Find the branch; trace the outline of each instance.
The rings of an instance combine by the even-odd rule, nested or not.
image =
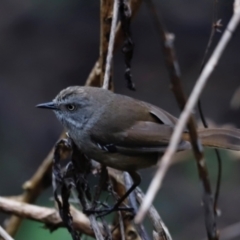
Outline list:
[[[213,0],[213,9],[212,26],[211,31],[207,45],[202,61],[200,69],[200,73],[202,71],[207,59],[207,56],[213,41],[216,32],[221,32],[220,28],[222,27],[221,20],[220,18],[218,21],[218,0]],[[217,159],[218,167],[218,171],[216,188],[214,196],[214,213],[215,215],[218,214],[219,210],[218,212],[217,206],[220,190],[221,183],[222,167],[222,161],[220,153],[218,149],[215,149],[214,148]],[[199,98],[198,105],[198,109],[200,116],[202,122],[205,128],[208,128],[208,125],[203,112],[202,107],[201,101]]]
[[[15,240],[3,229],[0,225],[0,237],[1,237],[5,240]]]
[[[177,148],[182,133],[188,119],[207,81],[218,61],[231,37],[239,22],[240,18],[240,8],[238,7],[231,19],[223,35],[213,53],[200,75],[187,103],[184,108],[184,111],[181,113],[180,118],[171,137],[170,143],[164,155],[159,162],[158,167],[159,165],[157,172],[148,189],[146,196],[136,217],[136,222],[142,221],[154,198],[156,194],[162,183],[162,181],[167,170],[170,165],[171,161],[170,161]]]
[[[220,28],[222,27],[221,20],[218,20],[217,11],[218,4],[218,0],[213,0],[213,9],[212,26],[211,31],[207,45],[203,58],[201,65],[200,72],[204,69],[203,68],[205,65],[208,53],[212,44],[214,37],[216,32],[220,32]]]
[[[42,207],[30,204],[20,202],[6,198],[0,196],[0,209],[2,212],[9,213],[16,215],[22,218],[25,218],[37,221],[43,223],[51,230],[55,230],[60,227],[64,227],[62,220],[59,214],[58,210],[50,208]],[[86,215],[81,212],[77,211],[73,206],[70,209],[71,214],[73,217],[73,227],[83,233],[90,236],[94,237],[94,233],[90,225],[90,222]],[[100,228],[103,234],[104,232],[102,226],[103,225],[99,225]]]
[[[105,73],[106,61],[108,49],[110,32],[112,19],[113,9],[113,1],[111,0],[101,0],[100,13],[100,50],[99,59],[100,79],[100,86],[102,86]]]
[[[148,216],[153,225],[154,233],[154,239],[161,240],[172,240],[172,238],[166,226],[159,215],[156,209],[152,206],[151,206],[148,211]],[[135,191],[139,204],[141,204],[145,196],[144,195],[142,191],[138,186]]]
[[[103,84],[103,88],[106,89],[108,89],[109,88],[110,74],[112,62],[114,45],[115,39],[116,30],[118,17],[118,9],[119,5],[118,0],[114,0],[113,13],[112,23],[111,27],[110,38],[108,47],[108,51],[106,63],[106,68],[104,76]]]

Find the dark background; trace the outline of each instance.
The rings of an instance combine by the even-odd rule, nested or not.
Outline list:
[[[17,195],[22,192],[21,185],[30,178],[53,145],[62,131],[62,127],[51,112],[44,111],[34,108],[36,104],[51,100],[62,89],[70,85],[83,85],[98,57],[99,47],[99,1],[67,0],[34,0],[1,0],[0,5],[0,157],[0,196]],[[156,104],[178,117],[179,112],[175,99],[169,88],[169,80],[162,53],[158,35],[155,30],[150,14],[144,3],[132,24],[133,39],[135,43],[135,52],[132,64],[133,77],[137,88],[137,92],[130,92],[127,88],[123,77],[124,69],[123,55],[118,51],[114,59],[114,83],[116,92],[132,96]],[[211,29],[213,9],[213,1],[181,0],[183,1],[163,0],[157,2],[157,9],[161,14],[168,29],[176,35],[175,45],[182,73],[182,79],[185,90],[189,94],[199,74],[200,67]],[[202,239],[205,235],[203,211],[201,204],[202,187],[198,178],[197,170],[193,159],[175,165],[171,168],[155,201],[155,205],[169,229],[174,239]],[[238,28],[209,81],[202,95],[202,105],[207,118],[219,125],[224,124],[233,124],[239,128],[239,110],[230,110],[230,101],[240,82],[240,32]],[[222,151],[223,160],[223,180],[219,206],[223,213],[218,220],[219,229],[240,221],[239,156]],[[66,230],[57,231],[51,235],[40,225],[26,220],[15,239],[71,239]],[[219,0],[218,9],[218,16],[222,21],[224,30],[231,16],[233,0]],[[217,167],[215,157],[212,150],[207,150],[207,156],[213,188],[215,186]],[[142,188],[146,190],[155,170],[151,169],[142,171],[143,181]],[[37,202],[41,205],[54,205],[48,200],[52,193],[49,188]],[[213,44],[217,42],[222,33],[218,33]],[[187,158],[191,159],[191,154],[187,154]]]

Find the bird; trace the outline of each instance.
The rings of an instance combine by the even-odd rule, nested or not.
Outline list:
[[[35,107],[53,110],[57,118],[62,124],[75,144],[87,158],[94,160],[109,167],[123,171],[127,171],[131,176],[133,180],[133,185],[119,201],[123,201],[130,193],[133,189],[141,183],[141,177],[136,171],[156,165],[160,156],[162,156],[168,145],[178,119],[166,111],[158,107],[146,102],[110,91],[102,88],[82,86],[71,86],[64,89],[50,102],[39,104]],[[199,138],[203,146],[235,150],[240,151],[240,131],[237,129],[213,128],[198,129]],[[191,149],[190,138],[187,129],[185,129],[180,142],[176,151],[182,151]],[[120,202],[117,207],[121,204]]]

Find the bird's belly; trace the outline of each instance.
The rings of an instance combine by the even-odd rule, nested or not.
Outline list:
[[[98,154],[86,153],[86,155],[92,159],[101,163],[105,165],[119,170],[126,171],[138,170],[139,169],[151,167],[153,165],[155,165],[158,159],[158,154],[156,153],[144,154],[132,155],[128,155],[116,153],[99,152]]]
[[[84,136],[79,139],[84,139],[84,142],[74,141],[82,152],[90,159],[92,159],[105,165],[119,170],[125,171],[129,171],[141,169],[150,167],[156,164],[158,159],[159,153],[153,153],[129,154],[125,154],[117,152],[111,152],[102,150],[95,144],[93,144],[91,140],[86,137],[88,136]],[[70,136],[75,140],[74,139],[74,135]]]

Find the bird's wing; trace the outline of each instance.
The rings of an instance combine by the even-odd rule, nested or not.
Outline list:
[[[118,152],[128,154],[135,153],[160,152],[164,152],[169,142],[171,135],[173,131],[173,126],[166,125],[153,122],[143,121],[139,121],[129,128],[124,130],[120,132],[110,133],[106,136],[98,135],[98,137],[95,136],[91,138],[96,144],[104,150],[111,152]],[[182,141],[179,145],[178,151],[184,150],[189,148],[189,142]]]
[[[162,109],[151,104],[145,102],[141,102],[141,104],[147,107],[150,114],[155,117],[155,118],[159,123],[174,127],[176,124],[178,119],[173,116],[169,113]]]

